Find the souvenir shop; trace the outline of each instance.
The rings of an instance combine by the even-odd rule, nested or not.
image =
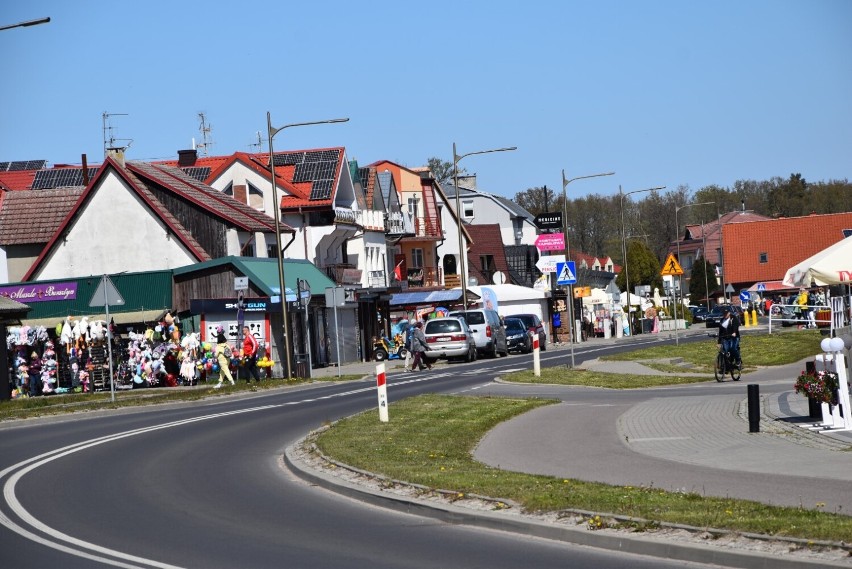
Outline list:
[[[104,280],[101,276],[11,284],[0,287],[0,296],[22,303],[30,308],[18,326],[9,326],[6,331],[6,346],[12,385],[12,397],[96,391],[109,388],[110,350],[113,356],[113,369],[146,368],[145,355],[150,357],[146,385],[167,383],[167,366],[163,365],[169,350],[160,346],[176,336],[177,323],[169,314],[171,299],[171,271],[155,271],[144,273],[114,275],[107,282],[117,293],[121,303],[107,310],[102,301]],[[149,352],[132,353],[139,366],[132,366],[129,360],[132,338],[147,335]],[[107,328],[112,331],[114,342],[111,347],[107,345]],[[128,372],[117,384],[133,379]],[[155,351],[161,363],[154,364]]]

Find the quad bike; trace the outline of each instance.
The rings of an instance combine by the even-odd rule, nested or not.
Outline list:
[[[392,340],[385,336],[373,339],[373,356],[375,361],[381,361],[399,359],[405,359],[407,352],[401,334],[396,334]]]

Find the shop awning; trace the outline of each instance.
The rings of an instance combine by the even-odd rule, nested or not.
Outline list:
[[[761,284],[765,285],[764,286],[764,291],[767,292],[794,291],[799,289],[797,287],[793,287],[785,285],[782,281],[778,280],[776,281],[765,281],[761,283],[756,283],[747,289],[748,291],[753,292],[759,292],[757,287]]]
[[[453,289],[449,290],[407,292],[392,294],[390,302],[390,306],[431,304],[437,303],[456,302],[461,302],[462,293],[462,289]],[[479,295],[468,290],[468,297],[478,299]]]
[[[161,321],[168,311],[163,309],[157,309],[153,310],[143,310],[126,312],[114,313],[110,310],[110,319],[114,321],[117,325],[141,323],[148,323],[153,324]],[[49,329],[64,321],[65,317],[48,317],[50,318],[22,319],[22,324],[32,327],[44,326]],[[83,317],[87,317],[90,322],[101,320],[106,321],[105,312],[101,311],[97,312],[71,315],[77,320]]]

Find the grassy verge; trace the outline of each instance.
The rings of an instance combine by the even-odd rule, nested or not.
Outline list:
[[[824,338],[819,330],[790,330],[771,334],[749,334],[747,330],[741,339],[741,352],[743,361],[746,366],[773,366],[793,363],[822,352],[820,342]],[[716,340],[709,338],[704,341],[681,343],[677,345],[656,346],[618,354],[603,356],[602,360],[627,361],[679,358],[701,370],[708,368],[712,374],[712,365],[717,352]]]
[[[536,377],[533,371],[528,370],[507,374],[500,377],[505,381],[517,383],[540,384],[571,385],[617,389],[631,389],[710,381],[713,376],[661,375],[645,375],[612,373],[570,368],[563,366],[557,366],[548,368],[542,368],[540,377]],[[680,372],[685,371],[681,367]]]
[[[553,402],[541,400],[424,395],[394,403],[390,410],[390,423],[380,423],[372,411],[342,420],[318,436],[317,445],[323,453],[343,463],[400,480],[464,494],[472,493],[515,502],[530,512],[581,510],[636,517],[655,522],[664,522],[745,532],[849,543],[852,538],[852,517],[801,508],[777,507],[750,501],[708,497],[693,493],[666,492],[659,489],[618,486],[505,471],[476,462],[471,453],[478,441],[497,424],[519,414]]]
[[[0,402],[0,421],[4,420],[28,418],[78,412],[82,412],[185,401],[195,401],[200,399],[242,392],[256,392],[309,382],[312,380],[294,379],[286,382],[281,379],[271,379],[249,385],[244,382],[237,382],[236,386],[214,390],[211,384],[202,384],[191,387],[171,388],[147,388],[116,392],[114,403],[109,392],[79,393],[23,398]],[[361,375],[343,375],[340,379],[336,376],[316,378],[312,381],[326,380],[331,381],[361,379]]]

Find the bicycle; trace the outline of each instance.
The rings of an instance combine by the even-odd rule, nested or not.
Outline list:
[[[733,352],[729,350],[727,351],[722,351],[721,345],[714,364],[714,374],[717,382],[722,382],[726,374],[730,373],[731,377],[734,381],[739,381],[741,377],[741,365],[737,365],[737,362],[733,358]]]

